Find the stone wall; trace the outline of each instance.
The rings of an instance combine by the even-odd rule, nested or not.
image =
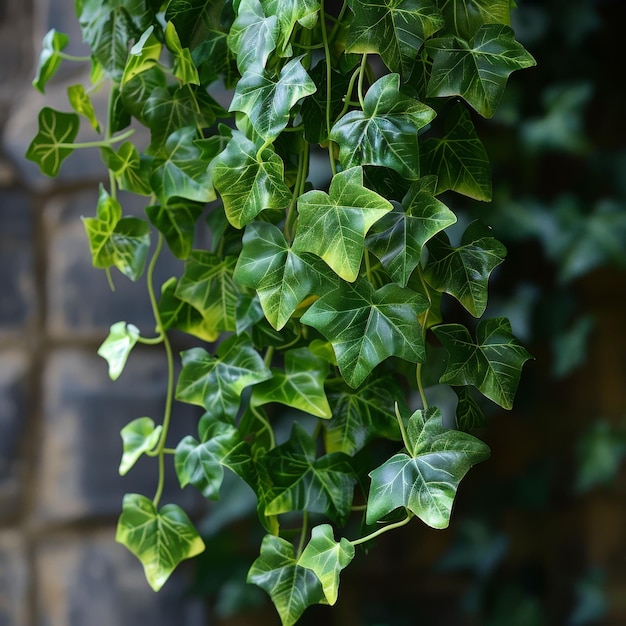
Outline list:
[[[160,350],[136,349],[125,372],[115,384],[108,380],[106,363],[95,354],[111,324],[124,318],[150,333],[151,319],[147,295],[117,273],[115,294],[110,293],[104,273],[91,267],[88,245],[80,217],[94,214],[98,183],[104,172],[97,153],[68,158],[58,180],[47,180],[22,156],[36,131],[37,112],[45,99],[30,86],[42,36],[52,26],[71,35],[70,52],[81,54],[80,38],[74,16],[74,0],[1,0],[0,13],[0,290],[0,626],[129,626],[139,624],[197,626],[207,623],[202,603],[188,592],[190,565],[184,564],[158,595],[146,584],[140,563],[124,547],[114,542],[116,522],[124,492],[153,493],[157,471],[150,458],[121,479],[116,472],[121,452],[120,428],[132,419],[144,415],[160,416],[165,393],[164,360]],[[83,78],[67,64],[47,90],[45,103],[66,111],[65,87]],[[191,491],[180,492],[175,477],[169,477],[164,501],[176,501],[199,513],[199,504]],[[172,439],[189,431],[197,416],[190,406],[177,416]],[[170,275],[166,262],[162,275]]]

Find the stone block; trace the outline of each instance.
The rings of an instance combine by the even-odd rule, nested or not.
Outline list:
[[[46,363],[44,378],[44,419],[37,488],[36,518],[39,526],[51,522],[67,522],[119,515],[124,493],[140,493],[152,498],[156,487],[157,459],[145,457],[124,477],[119,477],[118,470],[122,452],[122,443],[119,431],[129,422],[138,417],[149,416],[157,423],[161,422],[166,391],[165,357],[159,347],[137,347],[133,352],[121,377],[115,383],[109,380],[105,361],[92,352],[75,349],[61,349],[53,352]],[[162,503],[177,502],[190,512],[197,510],[202,497],[191,487],[181,491],[173,469],[173,457],[166,457],[167,477]],[[174,447],[185,434],[195,434],[199,413],[196,407],[176,402],[168,444]]]
[[[0,626],[28,626],[28,566],[22,536],[17,531],[1,531],[0,536]]]
[[[188,563],[183,562],[158,594],[154,593],[146,582],[140,562],[123,546],[114,542],[115,529],[112,527],[89,535],[49,537],[37,548],[36,561],[38,579],[37,626],[135,626],[140,623],[155,626],[170,626],[177,624],[188,626],[203,626],[206,622],[201,601],[188,595]]]

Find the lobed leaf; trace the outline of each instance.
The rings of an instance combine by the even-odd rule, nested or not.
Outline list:
[[[135,464],[142,454],[152,451],[158,445],[162,432],[162,425],[155,426],[154,420],[148,417],[142,417],[134,420],[125,426],[120,432],[123,443],[123,453],[119,468],[119,472],[120,476],[124,476]]]
[[[52,29],[44,36],[42,43],[42,48],[38,62],[36,71],[36,75],[31,84],[43,94],[47,83],[56,73],[62,61],[60,53],[66,48],[69,42],[69,37],[65,34]]]
[[[159,205],[153,205],[146,207],[145,211],[152,224],[162,233],[170,249],[178,259],[187,259],[190,255],[194,240],[196,223],[204,208],[202,204],[175,198],[165,206]]]
[[[116,153],[112,148],[107,146],[100,149],[102,160],[115,177],[116,182],[122,190],[146,196],[152,195],[152,191],[149,180],[153,162],[153,158],[144,154],[140,155],[136,147],[131,142],[124,142]]]
[[[97,354],[106,360],[108,364],[109,377],[114,381],[121,375],[129,355],[136,343],[140,335],[139,329],[135,326],[122,321],[114,324],[110,327],[110,331],[107,337],[98,349]]]
[[[98,120],[90,97],[82,84],[69,86],[67,91],[68,95],[68,100],[74,111],[87,119],[94,130],[98,133],[100,133],[100,124]]]

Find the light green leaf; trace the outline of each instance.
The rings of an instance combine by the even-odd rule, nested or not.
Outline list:
[[[98,120],[90,97],[86,92],[84,86],[80,84],[69,86],[67,91],[68,95],[68,100],[74,111],[88,120],[94,130],[98,133],[100,132],[100,125]]]
[[[391,203],[375,192],[363,187],[363,171],[361,167],[354,167],[334,175],[328,194],[320,190],[312,190],[300,196],[298,200],[299,218],[293,248],[295,252],[310,252],[321,257],[335,273],[345,280],[351,282],[357,279],[364,250],[365,236],[372,225],[386,213],[393,209]]]
[[[114,324],[110,328],[109,334],[96,353],[108,362],[109,376],[112,380],[116,380],[121,375],[129,355],[136,343],[140,335],[139,329],[135,326],[122,321]]]
[[[284,372],[277,370],[273,370],[273,377],[269,380],[259,384],[254,388],[251,400],[252,406],[259,406],[273,402],[277,402],[292,407],[321,418],[330,418],[332,415],[324,389],[324,384],[329,372],[329,365],[327,361],[314,355],[307,347],[288,350],[284,357],[285,361]]]
[[[370,473],[372,482],[367,507],[366,518],[368,524],[374,523],[398,508],[407,508],[429,526],[440,529],[448,527],[452,507],[459,483],[473,465],[487,459],[490,453],[488,446],[471,435],[455,430],[447,430],[442,425],[442,416],[438,407],[424,412],[418,410],[412,415],[407,426],[407,443],[411,449],[406,453],[396,454]]]
[[[420,263],[423,245],[437,233],[456,222],[456,216],[441,202],[434,197],[436,184],[436,178],[427,176],[414,183],[403,200],[403,206],[383,216],[372,228],[366,237],[366,247],[378,257],[392,279],[404,288],[407,284],[412,273]]]
[[[61,163],[74,151],[73,143],[78,133],[80,125],[79,115],[72,113],[65,113],[57,111],[49,107],[44,107],[39,111],[38,122],[38,132],[30,144],[25,155],[28,159],[37,163],[42,173],[55,178],[60,170]]]
[[[245,388],[271,378],[272,374],[246,336],[231,336],[220,345],[215,358],[202,348],[193,348],[182,352],[183,367],[179,376],[176,392],[176,398],[181,401],[200,406],[216,417],[224,416],[234,418],[238,410],[241,394]]]
[[[190,254],[185,266],[185,270],[178,283],[175,293],[176,297],[191,305],[201,313],[204,319],[214,331],[236,331],[236,311],[239,289],[233,278],[233,274],[236,258],[231,257],[222,258],[212,253],[202,250],[194,250]]]
[[[152,24],[142,35],[138,41],[133,46],[130,51],[126,64],[121,82],[122,87],[136,76],[152,68],[158,64],[161,55],[162,45],[154,33],[154,27]]]
[[[502,96],[509,76],[513,71],[530,67],[536,64],[534,59],[514,37],[514,33],[510,27],[502,24],[483,24],[471,40],[467,41],[451,36],[431,39],[427,41],[426,48],[433,61],[432,73],[428,85],[427,97],[439,97],[460,96],[481,115],[486,118],[492,117]]]
[[[459,247],[452,246],[446,234],[440,232],[428,242],[429,259],[424,270],[424,277],[430,286],[438,291],[448,293],[457,299],[469,313],[478,318],[483,314],[487,305],[489,275],[506,257],[506,249],[502,244],[490,235],[490,230],[478,222],[472,222],[465,231]]]
[[[209,176],[206,170],[208,164],[201,159],[201,150],[193,143],[197,133],[195,127],[187,126],[176,131],[169,136],[165,144],[165,158],[156,159],[153,171],[150,178],[151,185],[161,204],[167,205],[170,198],[177,197],[203,203],[210,202],[216,198]]]
[[[365,97],[363,111],[355,110],[344,115],[331,129],[330,139],[339,144],[339,158],[345,169],[357,165],[375,165],[391,168],[410,180],[417,180],[420,175],[418,141],[418,130],[425,126],[435,117],[435,113],[430,107],[400,92],[400,76],[396,74],[388,74],[376,81],[369,89]]]
[[[431,0],[349,0],[349,5],[354,15],[350,28],[346,45],[346,52],[379,54],[387,67],[393,72],[401,72],[404,79],[408,79],[413,69],[413,64],[424,41],[444,26],[444,21],[435,3]]]
[[[468,330],[460,324],[447,324],[434,327],[433,331],[448,353],[449,357],[444,374],[440,378],[441,383],[458,386],[473,385],[488,398],[505,409],[511,409],[519,381],[523,364],[532,357],[513,335],[509,321],[505,318],[481,319],[476,330],[476,341],[473,340]]]
[[[101,157],[107,168],[113,172],[120,189],[141,195],[148,196],[153,193],[149,182],[153,161],[153,157],[144,154],[140,155],[136,147],[130,142],[124,142],[116,152],[108,146],[101,148]]]
[[[99,268],[107,268],[114,266],[127,277],[134,281],[140,277],[144,269],[150,245],[150,229],[147,221],[133,217],[122,217],[122,210],[118,201],[110,196],[101,184],[96,218],[82,218],[89,241],[93,265]]]
[[[299,565],[312,570],[321,581],[326,599],[329,605],[334,605],[338,597],[339,577],[340,571],[346,567],[351,562],[355,555],[355,549],[351,542],[342,537],[338,543],[334,539],[332,527],[327,523],[313,527],[311,534],[311,538],[298,560]]]
[[[265,222],[253,222],[246,227],[243,239],[243,249],[237,261],[234,278],[239,284],[256,289],[266,318],[275,329],[281,330],[304,299],[311,294],[321,294],[336,287],[338,283],[336,277],[317,256],[304,252],[299,254],[293,251],[287,243],[283,234],[276,226]]]
[[[56,73],[62,61],[62,57],[59,53],[66,48],[69,42],[69,37],[65,34],[52,29],[44,37],[42,43],[42,48],[38,62],[35,79],[34,77],[32,84],[38,91],[45,94],[45,87],[47,83]]]
[[[159,442],[162,431],[162,425],[155,426],[154,420],[148,417],[142,417],[134,420],[125,426],[120,432],[123,442],[123,453],[119,469],[119,475],[124,476],[133,467],[142,454],[154,450]]]
[[[438,180],[436,194],[451,190],[477,200],[490,201],[492,197],[491,168],[486,151],[477,134],[469,112],[460,102],[444,117],[444,135],[440,138],[429,138],[421,146],[421,164],[423,172],[436,175]]]
[[[278,515],[296,510],[323,514],[336,523],[345,524],[350,512],[356,476],[348,456],[340,452],[332,453],[316,458],[316,443],[298,422],[294,422],[289,440],[267,452],[258,462],[267,473],[271,482],[271,494],[265,506],[265,515]]]
[[[181,561],[196,556],[204,551],[205,545],[198,533],[186,514],[179,506],[172,504],[166,505],[158,511],[150,499],[138,494],[128,494],[124,496],[122,513],[119,519],[116,534],[116,541],[126,546],[142,563],[147,581],[154,591],[158,591]]]
[[[265,141],[274,140],[288,124],[291,110],[300,99],[315,92],[315,86],[302,65],[302,55],[291,60],[283,66],[278,77],[265,70],[261,71],[255,68],[249,68],[238,82],[230,107],[229,111],[241,111],[247,115],[256,133]]]
[[[280,157],[270,148],[265,148],[259,156],[258,147],[239,131],[235,131],[226,148],[211,162],[209,173],[212,183],[220,194],[228,220],[235,228],[242,228],[251,221],[261,212],[266,209],[281,209],[286,207],[291,199],[291,193],[284,181],[284,164]]]
[[[421,312],[428,308],[428,301],[419,294],[394,284],[388,284],[375,291],[369,282],[361,278],[353,284],[345,284],[314,302],[301,318],[302,323],[312,326],[320,332],[332,343],[343,378],[354,389],[363,382],[377,364],[389,357],[394,356],[416,363],[425,360],[425,349],[418,319]]]
[[[469,40],[479,27],[486,23],[490,23],[510,25],[510,17],[511,7],[515,4],[509,0],[437,0],[447,23],[454,27],[456,33],[460,38]]]
[[[250,68],[255,68],[261,71],[265,68],[269,56],[276,48],[279,32],[279,26],[278,17],[271,12],[266,15],[260,0],[240,0],[237,12],[237,16],[230,29],[227,42],[230,49],[236,56],[238,69],[242,75]]]
[[[192,59],[189,48],[183,48],[175,27],[173,22],[168,21],[166,25],[164,33],[165,41],[167,47],[174,57],[173,70],[173,74],[183,85],[188,84],[200,85],[200,80],[198,75],[198,71]]]
[[[287,56],[290,49],[290,40],[292,32],[297,23],[307,29],[311,29],[316,25],[320,6],[319,0],[263,0],[266,15],[273,15],[277,16],[280,26],[280,31],[279,54]]]
[[[248,573],[247,582],[255,584],[266,591],[270,595],[280,617],[282,626],[293,626],[308,606],[322,602],[325,598],[321,583],[313,571],[298,564],[292,544],[282,538],[272,535],[266,535],[262,542],[260,555],[253,563]]]
[[[166,206],[154,205],[146,207],[145,211],[152,224],[164,235],[170,249],[178,259],[186,259],[190,254],[194,241],[196,223],[204,208],[204,205],[180,199],[173,199]]]

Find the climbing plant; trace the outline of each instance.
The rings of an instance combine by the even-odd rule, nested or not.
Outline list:
[[[62,62],[90,62],[90,80],[68,88],[69,112],[43,107],[28,155],[48,176],[56,176],[65,159],[80,149],[98,149],[109,176],[100,189],[94,217],[83,218],[94,266],[119,272],[134,282],[145,276],[155,322],[155,336],[145,336],[129,320],[115,323],[98,351],[116,380],[137,344],[160,345],[167,356],[168,380],[163,418],[139,416],[122,429],[123,451],[119,471],[124,476],[143,454],[156,459],[156,493],[125,495],[116,537],[141,560],[149,585],[158,591],[181,561],[204,551],[203,539],[181,507],[162,503],[166,463],[173,463],[181,488],[191,484],[210,500],[219,500],[225,470],[243,479],[256,495],[259,521],[266,533],[247,579],[269,593],[284,625],[294,624],[311,603],[336,603],[340,573],[355,557],[356,547],[416,519],[436,529],[447,528],[459,483],[473,465],[488,458],[489,447],[467,431],[484,423],[481,397],[510,410],[527,352],[514,336],[507,318],[486,318],[489,278],[507,253],[488,226],[477,221],[459,226],[454,209],[455,193],[483,202],[491,199],[490,165],[474,121],[493,116],[512,72],[535,64],[510,27],[511,0],[348,0],[341,5],[320,0],[76,0],[77,16],[91,56],[83,60],[67,54],[68,36],[52,29],[45,37],[34,86],[43,92]],[[168,433],[179,402],[202,407],[197,429],[169,448]],[[181,273],[156,286],[153,275],[164,245],[184,263]],[[178,378],[170,331],[181,331],[195,338],[196,346],[181,352]],[[429,388],[438,383],[457,392],[453,408],[431,404]],[[128,193],[145,198],[144,216],[128,215],[121,204]],[[108,89],[107,119],[99,120],[91,98],[98,89]],[[82,126],[97,137],[77,142]]]

